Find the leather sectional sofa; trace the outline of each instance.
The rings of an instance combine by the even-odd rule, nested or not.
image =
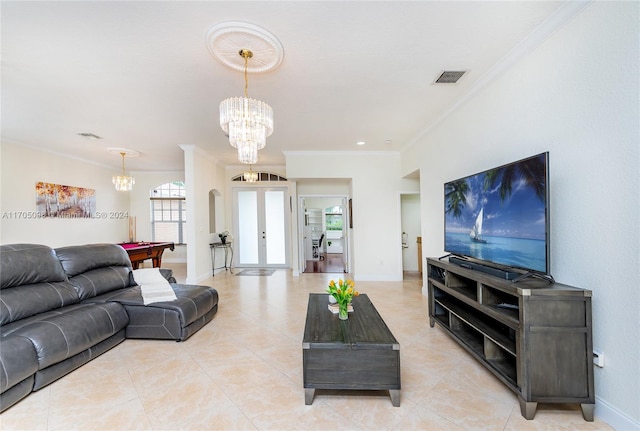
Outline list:
[[[170,270],[162,270],[177,298],[173,301],[144,304],[140,288],[133,279],[132,266],[127,254],[120,246],[112,244],[93,244],[53,249],[44,245],[28,244],[0,245],[0,413],[29,394],[51,383],[129,338],[168,339],[178,341],[186,340],[214,317],[218,308],[218,292],[211,287],[179,284],[175,283]]]

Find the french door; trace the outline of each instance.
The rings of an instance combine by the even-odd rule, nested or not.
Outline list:
[[[234,188],[234,228],[235,267],[289,268],[289,219],[287,210],[288,204],[288,188],[259,188],[246,188]]]

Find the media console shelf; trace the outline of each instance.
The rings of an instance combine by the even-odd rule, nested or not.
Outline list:
[[[518,396],[522,415],[529,420],[534,418],[538,403],[580,403],[584,420],[593,421],[595,401],[593,373],[591,291],[531,278],[515,283],[450,263],[447,259],[440,260],[429,258],[427,264],[430,326],[437,324]]]

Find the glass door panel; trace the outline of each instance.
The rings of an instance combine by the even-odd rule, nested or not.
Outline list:
[[[258,223],[258,194],[256,190],[237,191],[237,220],[238,238],[237,240],[238,266],[247,265],[255,265],[259,264],[259,248]]]
[[[286,225],[285,202],[285,195],[284,191],[279,191],[266,191],[264,196],[265,200],[265,226],[266,230],[265,237],[266,265],[282,265],[287,263],[286,258],[286,234],[285,229]]]
[[[285,268],[289,266],[288,249],[288,216],[286,203],[288,194],[288,188],[239,188],[234,191],[235,200],[234,207],[234,223],[236,227],[237,237],[235,243],[238,267],[262,267]]]

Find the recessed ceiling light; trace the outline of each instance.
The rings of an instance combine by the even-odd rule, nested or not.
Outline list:
[[[77,134],[85,138],[97,140],[102,139],[102,138],[92,133],[88,132],[82,132]]]
[[[384,144],[389,145],[392,143],[392,140],[388,139],[384,141]]]
[[[358,141],[357,144],[358,145],[360,146],[365,145],[365,142],[363,141]]]

